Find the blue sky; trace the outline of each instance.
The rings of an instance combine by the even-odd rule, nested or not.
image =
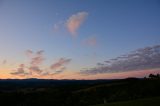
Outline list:
[[[66,61],[67,64],[62,64],[60,71],[63,65],[66,68],[59,74],[67,73],[67,69],[74,73],[79,71],[85,68],[90,68],[95,67],[98,62],[102,62],[109,59],[115,58],[119,56],[130,52],[139,48],[143,48],[160,44],[160,0],[67,0],[69,1],[63,0],[0,0],[0,54],[2,63],[5,59],[5,65],[1,63],[1,74],[8,74],[12,73],[12,70],[16,70],[19,64],[30,64],[29,62],[33,57],[29,59],[25,54],[27,50],[31,50],[33,54],[39,50],[43,50],[45,52],[43,54],[45,58],[44,64],[38,64],[37,68],[44,67],[48,67],[52,64],[56,64],[59,60]],[[54,70],[49,70],[49,72],[57,72]],[[27,66],[27,71],[30,67],[32,66]],[[67,59],[71,59],[71,61],[67,61]],[[5,72],[2,70],[8,70]]]

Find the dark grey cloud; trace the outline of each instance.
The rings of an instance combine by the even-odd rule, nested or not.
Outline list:
[[[103,63],[97,63],[97,66],[94,68],[83,70],[80,71],[81,74],[90,74],[107,73],[119,72],[132,71],[140,70],[151,69],[160,68],[160,45],[157,45],[155,46],[143,48],[138,49],[127,54],[119,56],[119,57],[108,60],[107,60]]]

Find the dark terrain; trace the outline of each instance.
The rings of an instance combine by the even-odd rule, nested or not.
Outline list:
[[[160,96],[160,78],[155,78],[151,76],[151,78],[144,78],[140,79],[136,78],[130,78],[118,80],[64,80],[55,80],[33,79],[22,79],[24,80],[12,79],[0,80],[0,106],[39,106],[37,105],[44,106],[87,106],[101,104],[115,103],[118,102],[129,101],[155,97],[155,98]],[[106,106],[110,106],[108,105],[103,105]]]

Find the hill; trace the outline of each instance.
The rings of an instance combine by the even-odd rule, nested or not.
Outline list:
[[[135,100],[122,102],[108,103],[100,105],[93,105],[96,106],[159,106],[160,104],[160,97],[154,97],[152,98],[148,98]]]
[[[44,106],[87,106],[99,104],[120,102],[127,101],[137,100],[145,98],[150,98],[160,96],[160,79],[154,78],[139,79],[135,78],[126,78],[128,79],[114,80],[49,80],[37,79],[11,80],[0,80],[0,101],[1,99],[0,105],[4,105],[21,106],[33,106],[37,105]]]

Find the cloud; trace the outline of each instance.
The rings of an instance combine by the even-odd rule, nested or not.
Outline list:
[[[44,51],[45,50],[39,50],[39,52],[38,50],[36,54],[39,55],[43,55]]]
[[[97,39],[94,37],[90,37],[82,42],[84,43],[84,44],[89,46],[93,46],[97,45]]]
[[[45,59],[41,56],[37,56],[32,58],[30,63],[32,66],[36,66],[42,64],[42,63],[44,60]]]
[[[64,70],[60,70],[56,71],[53,73],[54,75],[62,73]]]
[[[71,59],[60,58],[57,62],[51,65],[50,68],[52,70],[56,70],[60,68],[64,68],[64,65],[68,64],[71,60]]]
[[[40,50],[34,53],[33,51],[29,50],[27,52],[29,56],[30,62],[28,63],[30,63],[28,67],[28,71],[32,74],[30,75],[40,75],[43,71],[43,69],[40,69],[40,65],[44,62],[45,59],[43,54],[44,52],[44,50]]]
[[[29,75],[31,74],[27,72],[25,72],[25,65],[24,64],[20,64],[18,68],[15,70],[13,71],[16,71],[9,74],[20,76],[24,76]]]
[[[86,12],[79,12],[75,14],[74,14],[71,16],[69,18],[66,23],[66,26],[69,32],[74,36],[76,36],[77,32],[77,31],[81,25],[85,20],[88,15],[88,13]]]
[[[67,68],[65,67],[61,67],[61,68],[53,73],[53,75],[59,74],[63,72],[65,72],[63,71]]]
[[[45,59],[43,55],[44,51],[45,50],[40,50],[35,53],[31,50],[27,50],[26,53],[27,57],[31,58],[30,59],[30,65],[32,66],[36,66],[42,64]]]
[[[91,74],[108,73],[122,72],[135,71],[142,70],[153,69],[160,68],[160,45],[157,45],[155,46],[143,48],[138,49],[127,54],[120,56],[119,57],[108,60],[107,60],[103,63],[98,63],[98,66],[95,67],[90,69],[81,70],[80,73],[83,74]]]
[[[16,71],[11,73],[12,75],[23,76],[32,76],[36,75],[40,76],[41,74],[44,70],[40,68],[40,66],[44,61],[45,59],[43,54],[44,52],[44,50],[40,50],[36,52],[34,52],[31,50],[27,50],[25,53],[26,55],[29,59],[29,64],[25,65],[26,64],[20,64],[18,68],[17,67]]]
[[[36,52],[31,51],[33,50],[28,50],[25,52],[27,56],[29,59],[29,64],[20,64],[16,70],[13,70],[15,71],[10,73],[10,74],[18,76],[29,77],[41,77],[45,76],[50,77],[54,76],[54,75],[62,73],[67,68],[65,67],[69,62],[70,64],[71,59],[61,58],[55,63],[51,65],[51,66],[44,69],[41,67],[45,59],[43,52],[44,54],[44,50],[40,50]]]
[[[38,66],[31,66],[28,68],[32,75],[33,74],[41,74],[43,72],[42,68],[41,70]]]
[[[52,77],[53,76],[61,73],[65,71],[63,70],[58,70],[54,72],[48,72],[42,73],[42,76],[48,76]]]
[[[29,57],[31,57],[33,53],[33,51],[31,50],[26,50],[25,54]]]
[[[46,77],[50,76],[48,77],[54,77],[56,75],[63,73],[65,71],[66,67],[62,67],[57,70],[54,70],[54,72],[50,72],[48,71],[41,73],[41,76],[48,76]]]

